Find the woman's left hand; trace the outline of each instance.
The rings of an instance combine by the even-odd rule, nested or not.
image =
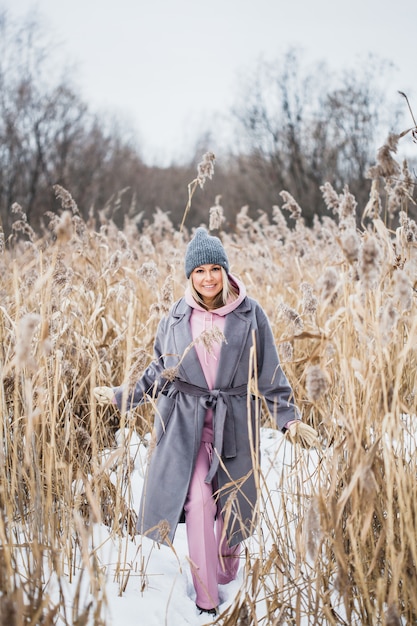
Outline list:
[[[301,421],[294,421],[289,425],[287,430],[286,435],[291,441],[293,443],[298,443],[306,448],[310,448],[318,445],[318,434],[316,430],[307,424],[306,424]]]
[[[114,403],[114,392],[112,388],[106,386],[97,387],[93,388],[93,393],[96,400],[99,405],[106,405]]]

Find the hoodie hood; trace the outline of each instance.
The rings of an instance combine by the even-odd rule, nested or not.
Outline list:
[[[219,308],[214,309],[210,312],[220,316],[225,316],[231,312],[239,306],[246,296],[246,288],[244,284],[238,279],[234,275],[228,274],[229,279],[232,284],[237,287],[239,292],[237,297],[235,300],[231,300],[225,305]],[[188,305],[194,309],[205,312],[207,311],[200,304],[195,301],[193,297],[189,286],[187,286],[185,293],[185,300]]]

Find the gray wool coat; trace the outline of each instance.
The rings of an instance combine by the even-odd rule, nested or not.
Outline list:
[[[168,315],[159,323],[154,346],[155,357],[129,395],[122,387],[114,388],[117,406],[129,408],[154,398],[155,404],[154,431],[137,523],[138,532],[162,543],[171,543],[182,514],[201,439],[206,410],[209,406],[213,409],[214,447],[213,461],[206,482],[212,481],[218,491],[219,507],[224,519],[230,545],[235,545],[252,534],[256,523],[254,511],[257,498],[255,470],[259,462],[260,397],[248,393],[248,380],[256,380],[259,395],[263,397],[267,407],[281,430],[288,421],[301,418],[292,398],[292,390],[281,368],[270,324],[263,310],[255,300],[246,296],[239,306],[226,316],[224,334],[226,342],[222,343],[215,389],[209,390],[195,350],[191,345],[190,317],[192,309],[182,298],[173,305]],[[164,371],[174,367],[175,379],[163,377]],[[251,350],[255,342],[256,354]]]

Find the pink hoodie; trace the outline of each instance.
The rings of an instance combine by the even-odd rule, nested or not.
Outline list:
[[[226,319],[226,315],[238,307],[246,296],[246,289],[243,283],[239,281],[236,277],[229,275],[231,280],[239,288],[239,296],[234,300],[230,300],[227,304],[220,308],[210,311],[206,310],[193,299],[189,286],[186,290],[185,295],[186,302],[193,310],[190,317],[191,330],[193,341],[203,332],[216,326],[220,331],[224,332]],[[202,343],[196,343],[195,348],[209,389],[213,389],[216,379],[221,347],[221,343],[213,343],[211,347],[211,354],[207,351]],[[212,411],[210,408],[206,415],[204,428],[202,437],[202,441],[209,442],[213,442]]]

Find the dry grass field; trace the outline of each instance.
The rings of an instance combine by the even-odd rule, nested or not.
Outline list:
[[[282,499],[279,509],[268,506],[269,495],[260,476],[259,485],[266,537],[260,535],[256,550],[246,549],[245,580],[232,606],[219,619],[219,624],[379,624],[388,626],[417,623],[417,457],[416,453],[417,277],[417,224],[407,216],[414,185],[406,167],[394,161],[397,138],[391,137],[378,154],[368,206],[359,208],[346,187],[340,194],[326,184],[322,186],[323,200],[331,214],[307,229],[298,203],[283,191],[283,205],[274,207],[272,220],[262,213],[254,221],[243,207],[231,229],[222,231],[219,202],[208,216],[228,250],[232,271],[246,283],[249,294],[262,304],[269,315],[282,360],[304,418],[320,432],[320,447],[314,473],[303,462],[303,455],[294,445],[294,466],[276,483]],[[44,592],[51,578],[71,580],[81,563],[90,583],[91,601],[88,606],[76,595],[69,624],[102,623],[101,611],[105,598],[104,573],[96,561],[89,541],[94,523],[103,522],[115,535],[132,536],[136,517],[129,500],[129,431],[145,437],[151,428],[152,408],[149,404],[126,416],[96,405],[91,389],[97,385],[130,384],[152,357],[153,338],[158,321],[184,289],[183,257],[190,232],[173,228],[168,215],[156,210],[153,221],[139,230],[128,218],[122,232],[105,216],[85,223],[68,191],[55,188],[62,205],[61,216],[45,215],[45,235],[34,235],[21,207],[14,205],[15,225],[7,246],[2,239],[0,257],[0,370],[1,434],[0,461],[0,624],[55,624],[61,607]],[[255,608],[261,596],[267,608],[260,622]],[[120,429],[127,434],[122,445],[114,438]],[[391,231],[392,216],[399,218],[400,228]],[[271,427],[268,415],[261,415],[262,424]],[[283,217],[290,211],[290,228]],[[110,480],[110,468],[118,480]]]

